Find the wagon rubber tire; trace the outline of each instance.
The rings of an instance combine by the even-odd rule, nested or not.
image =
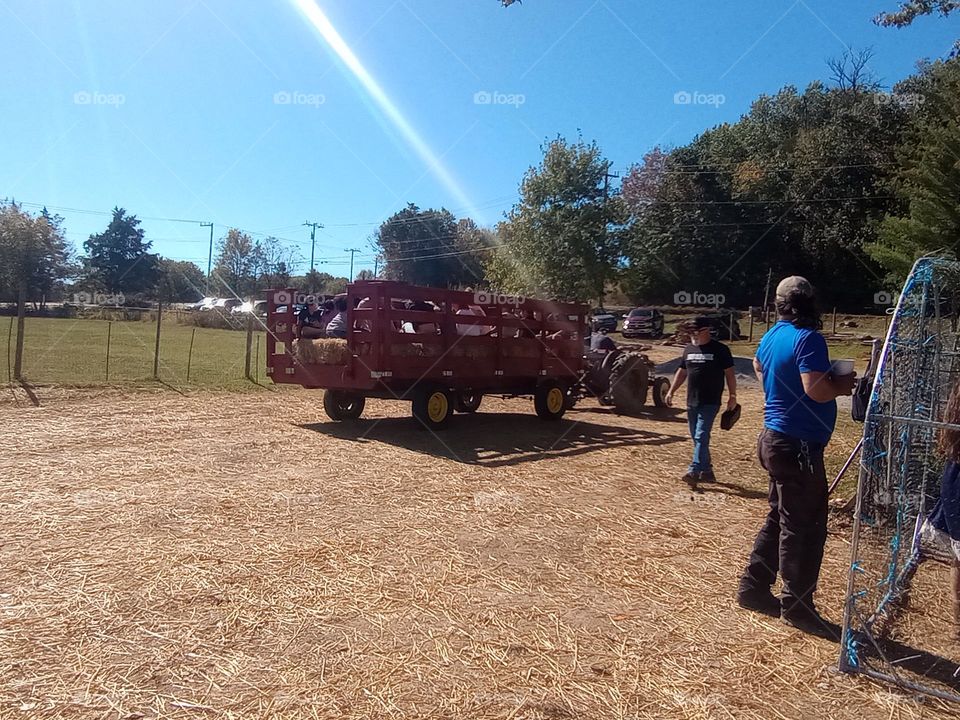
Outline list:
[[[658,408],[663,408],[667,407],[666,395],[669,391],[670,381],[667,377],[656,377],[653,383],[653,397],[654,405]]]
[[[454,412],[455,403],[453,394],[444,388],[437,386],[424,386],[417,389],[414,394],[412,405],[412,415],[418,421],[418,425],[422,428],[434,431],[445,428]]]
[[[564,414],[568,408],[567,394],[562,386],[557,381],[546,381],[537,386],[534,395],[534,404],[536,413],[541,419],[551,421],[559,420]]]
[[[331,420],[338,421],[346,421],[359,419],[365,406],[365,400],[363,396],[341,391],[328,389],[324,391],[323,401],[324,411]]]
[[[626,414],[639,414],[646,403],[649,386],[649,369],[645,358],[640,354],[627,352],[617,357],[611,369],[609,380],[609,394],[617,411]]]
[[[480,408],[483,396],[480,392],[470,391],[457,392],[455,398],[455,410],[460,413],[470,414],[474,413]]]

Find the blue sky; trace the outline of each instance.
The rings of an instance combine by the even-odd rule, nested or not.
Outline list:
[[[77,245],[107,224],[106,212],[116,204],[140,216],[157,253],[206,265],[208,228],[164,218],[214,222],[216,239],[230,227],[277,236],[294,246],[309,265],[309,220],[326,224],[317,241],[318,270],[346,275],[350,248],[360,249],[354,271],[373,265],[369,237],[379,223],[410,201],[424,208],[441,206],[491,226],[511,206],[524,171],[539,160],[542,141],[560,135],[596,140],[619,171],[656,145],[678,146],[714,124],[737,120],[757,95],[827,77],[826,60],[850,48],[874,47],[871,70],[888,86],[911,72],[918,59],[944,57],[960,33],[960,18],[924,18],[903,31],[876,27],[870,19],[895,1],[743,0],[735,3],[623,0],[528,0],[504,10],[493,0],[262,0],[254,3],[225,0],[0,0],[0,57],[5,70],[0,157],[0,197],[63,208],[68,238]],[[696,103],[675,103],[677,92],[698,93]]]

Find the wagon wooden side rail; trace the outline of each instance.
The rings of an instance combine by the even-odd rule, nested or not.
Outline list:
[[[391,281],[371,280],[348,284],[346,295],[346,340],[298,338],[298,308],[310,298],[294,289],[268,290],[267,374],[276,382],[325,389],[324,407],[333,419],[344,420],[359,417],[366,397],[412,400],[414,416],[428,427],[444,427],[453,411],[475,412],[483,395],[533,396],[537,414],[546,419],[558,419],[568,407],[567,395],[582,374],[587,308],[580,304],[561,303],[482,292],[476,293],[419,287]]]

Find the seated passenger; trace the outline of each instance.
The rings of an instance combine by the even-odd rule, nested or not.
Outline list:
[[[347,338],[348,334],[347,321],[347,301],[345,297],[340,297],[335,300],[335,307],[336,313],[326,326],[326,336],[333,338]]]
[[[332,299],[327,299],[321,305],[323,311],[322,318],[321,318],[324,328],[336,314],[335,304]]]
[[[536,339],[538,333],[529,326],[525,325],[517,328],[514,336],[517,338]],[[514,314],[522,320],[527,321],[535,320],[534,315],[525,309],[515,310]]]
[[[366,332],[370,332],[372,329],[370,320],[356,320],[354,324],[354,329]],[[373,309],[373,304],[369,297],[365,297],[356,304],[355,309],[360,310],[366,310]],[[367,315],[367,313],[363,313],[363,315]]]
[[[407,333],[426,334],[436,334],[438,327],[435,322],[407,321],[403,323],[401,332]],[[410,308],[411,311],[418,312],[431,312],[435,311],[435,307],[424,301],[415,301]]]
[[[299,313],[297,319],[297,333],[298,337],[311,339],[324,337],[326,322],[323,316],[323,312],[316,297],[312,295],[308,297],[306,306]]]
[[[467,336],[479,336],[488,333],[490,330],[489,326],[462,324],[457,324],[457,334]],[[455,315],[471,316],[476,317],[486,317],[481,308],[464,304],[454,303]]]
[[[590,350],[595,352],[597,351],[610,352],[617,349],[616,343],[610,338],[609,338],[605,332],[597,330],[592,333],[589,338]]]

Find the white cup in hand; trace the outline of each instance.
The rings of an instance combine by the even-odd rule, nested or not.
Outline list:
[[[831,373],[835,376],[840,377],[853,374],[854,370],[854,360],[850,359],[839,359],[831,362]]]

